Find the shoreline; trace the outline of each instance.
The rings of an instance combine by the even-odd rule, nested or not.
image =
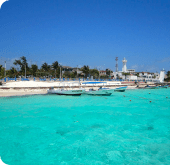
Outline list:
[[[50,88],[46,87],[48,88],[42,88],[42,89],[38,87],[33,89],[31,88],[27,88],[23,87],[19,89],[9,88],[0,88],[0,98],[4,97],[8,97],[23,96],[39,95],[45,95],[47,94],[47,90]],[[89,90],[90,88],[97,89],[100,87],[94,86],[92,87],[85,87],[85,90]],[[130,87],[126,90],[137,89],[136,87],[135,87]],[[70,90],[75,89],[77,88],[63,88],[66,90]],[[111,89],[115,89],[117,87],[111,87]],[[79,88],[78,86],[77,89]]]
[[[10,97],[21,96],[36,95],[47,94],[47,90],[32,90],[20,89],[22,90],[14,89],[10,89],[4,90],[6,89],[0,89],[0,97]]]
[[[0,89],[0,98],[5,97],[13,97],[26,96],[41,95],[45,95],[49,94],[47,92],[48,87],[47,89],[40,89],[38,88],[33,90],[31,89],[27,89],[29,88],[25,89],[26,88],[21,89],[15,89],[9,88],[11,89]],[[128,88],[127,90],[135,90],[139,88],[134,87],[132,88]],[[93,87],[93,89],[98,89],[98,87]],[[88,90],[91,88],[86,88],[84,89]],[[63,89],[67,89],[69,88],[65,88]],[[113,87],[112,89],[114,89]]]
[[[48,82],[30,81],[12,81],[5,83],[1,86],[0,87],[0,97],[9,97],[22,96],[39,95],[43,95],[47,94],[47,90],[51,87],[53,87],[56,89],[60,89],[62,88],[68,90],[76,89],[80,88],[84,88],[85,90],[89,90],[90,88],[97,89],[101,86],[104,87],[106,87],[112,89],[119,87],[127,86],[127,90],[132,89],[138,89],[136,84],[133,82],[126,82],[122,83],[118,81],[112,81],[114,82],[107,81],[94,84],[84,84],[84,82],[74,81],[76,82]],[[140,83],[139,86],[142,87],[146,86],[148,84],[144,83]],[[154,85],[154,83],[149,83],[150,85]]]
[[[0,96],[0,98],[8,98],[21,97],[26,97],[38,95],[48,95],[46,94],[24,94],[22,95],[14,95],[4,96]]]

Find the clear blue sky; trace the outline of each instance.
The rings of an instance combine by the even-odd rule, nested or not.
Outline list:
[[[115,57],[119,57],[119,70],[122,70],[122,60],[124,56],[128,61],[126,66],[130,69],[133,68],[137,71],[159,71],[163,68],[170,71],[170,0],[9,0],[3,4],[0,10],[0,56],[3,59],[11,59],[8,62],[8,69],[11,65],[13,60],[22,56],[26,56],[29,63],[36,63],[40,66],[44,62],[50,64],[56,60],[63,65],[71,66],[73,67],[79,65],[89,65],[91,68],[100,66],[100,69],[110,68],[115,71]],[[3,64],[1,59],[0,63]]]

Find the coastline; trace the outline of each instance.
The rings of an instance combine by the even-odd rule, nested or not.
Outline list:
[[[13,89],[9,88],[11,89],[0,89],[0,97],[9,97],[13,96],[12,97],[17,96],[21,96],[36,95],[43,94],[47,94],[47,90],[45,89],[33,89],[35,90],[29,89]]]
[[[128,89],[138,89],[136,84],[131,82],[123,83],[115,81],[111,82],[102,82],[99,84],[82,84],[85,82],[74,81],[76,82],[48,82],[30,81],[12,81],[5,83],[1,86],[0,87],[0,97],[20,96],[37,95],[43,94],[41,95],[47,94],[47,90],[51,87],[55,87],[53,88],[58,89],[62,88],[68,90],[81,88],[85,88],[85,90],[89,90],[90,88],[97,89],[101,86],[106,87],[113,89],[118,88],[116,87],[128,86],[127,90]],[[147,85],[145,84],[141,84],[141,87]]]

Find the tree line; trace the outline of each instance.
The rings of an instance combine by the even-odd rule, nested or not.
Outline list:
[[[24,77],[25,75],[35,77],[48,77],[59,78],[61,73],[63,78],[85,78],[92,76],[94,77],[92,78],[109,78],[109,76],[111,72],[110,70],[108,71],[107,69],[106,74],[107,75],[99,76],[99,71],[96,69],[90,69],[88,65],[85,65],[78,70],[82,72],[78,74],[76,69],[73,71],[72,72],[66,71],[62,74],[62,65],[59,64],[58,61],[55,61],[51,64],[53,65],[49,65],[45,62],[44,62],[39,69],[36,64],[31,64],[33,65],[29,66],[27,60],[25,56],[21,56],[19,60],[15,60],[13,64],[16,66],[16,67],[12,67],[8,70],[5,71],[5,68],[0,65],[0,79],[6,77],[4,76],[11,78],[17,77],[18,78],[19,76]],[[18,68],[19,65],[19,69],[15,69]],[[6,72],[6,76],[5,74]]]

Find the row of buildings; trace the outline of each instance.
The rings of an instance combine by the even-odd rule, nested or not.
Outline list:
[[[116,79],[132,80],[135,81],[135,80],[140,81],[148,81],[159,82],[163,82],[164,78],[166,78],[165,71],[163,70],[159,72],[161,73],[155,72],[157,73],[149,72],[136,72],[135,69],[127,69],[126,62],[127,64],[127,60],[124,58],[122,61],[123,64],[122,71],[118,71],[114,72],[109,69],[103,70],[99,70],[99,77],[102,76],[108,76],[109,78]],[[78,68],[74,68],[67,66],[62,66],[62,74],[63,74],[67,71],[72,72],[76,71],[78,75],[79,74],[84,75],[82,71]],[[116,70],[118,70],[117,68]],[[108,74],[109,72],[109,76]],[[90,75],[89,76],[90,78]]]
[[[119,71],[111,73],[111,77],[114,77],[115,79],[119,78],[118,79],[122,78],[120,79],[132,80],[145,81],[162,82],[164,81],[164,78],[166,78],[165,71],[164,69],[159,72],[161,73],[155,72],[157,73],[149,72],[136,72],[135,69],[127,69],[126,62],[127,64],[127,60],[124,58],[122,61],[123,64],[122,71]],[[101,74],[106,74],[106,72],[102,71]]]

